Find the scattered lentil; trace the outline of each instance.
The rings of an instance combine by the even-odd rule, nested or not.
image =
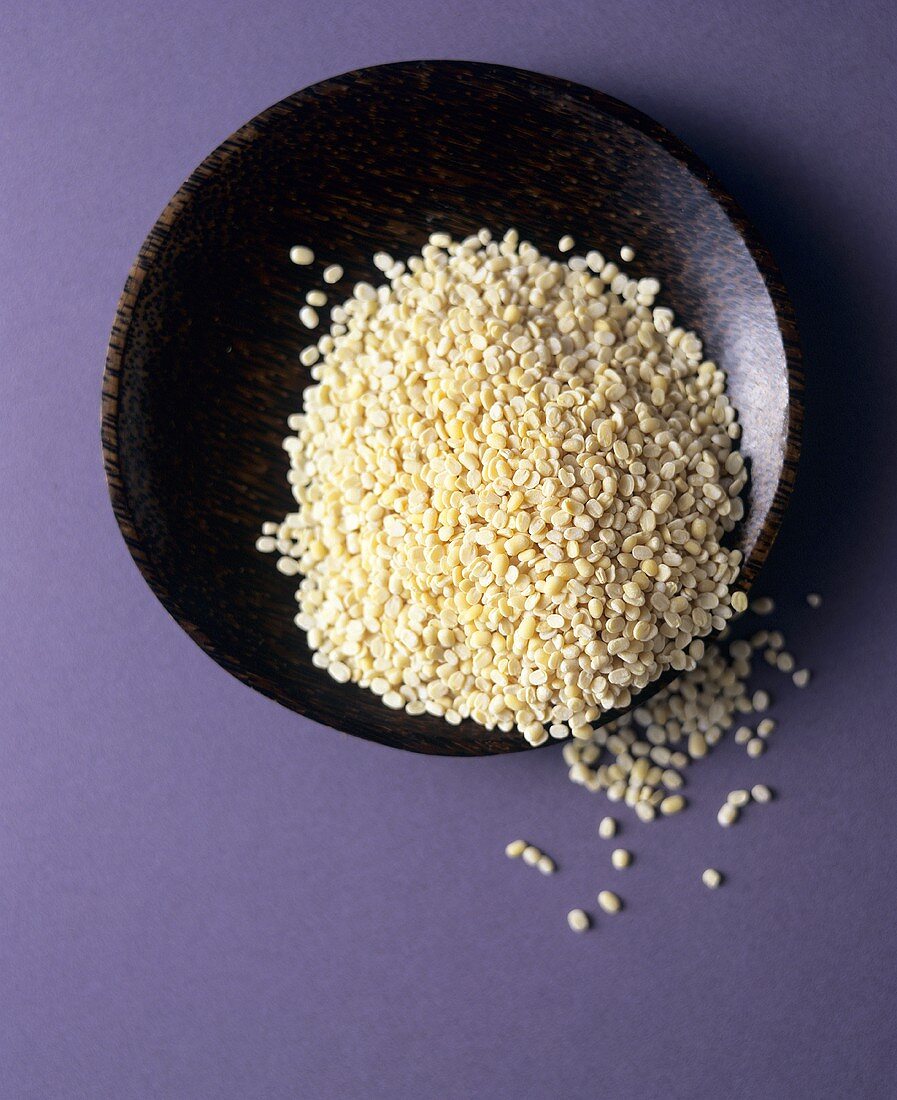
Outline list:
[[[319,315],[315,309],[308,305],[300,309],[299,318],[302,324],[309,329],[319,326]]]
[[[613,817],[607,816],[601,819],[598,829],[599,835],[602,839],[610,839],[615,836],[617,829],[617,822]]]
[[[754,801],[760,803],[767,803],[772,800],[773,795],[771,789],[767,786],[763,784],[756,784],[751,789],[751,795]]]
[[[567,923],[571,930],[580,933],[590,929],[590,918],[584,910],[576,908],[569,911],[567,915]]]
[[[662,814],[667,816],[675,814],[681,811],[686,805],[686,801],[684,797],[678,794],[667,796],[660,804],[660,810]]]
[[[702,881],[704,885],[710,889],[716,889],[722,884],[722,875],[718,870],[711,868],[706,868],[702,874]]]
[[[737,822],[739,815],[739,809],[727,801],[719,810],[717,816],[718,823],[724,827],[728,827]]]
[[[509,843],[505,849],[505,853],[508,858],[514,859],[520,857],[527,847],[526,841],[518,839]]]
[[[314,262],[314,253],[310,247],[297,245],[290,248],[289,258],[295,264],[302,266],[308,266]]]
[[[614,892],[607,890],[603,890],[598,893],[597,900],[599,905],[603,911],[609,914],[613,914],[619,912],[622,907],[621,899]]]

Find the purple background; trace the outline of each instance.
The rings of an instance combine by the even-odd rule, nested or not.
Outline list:
[[[16,3],[0,3],[0,410],[0,564],[4,658],[0,689],[0,1094],[4,1097],[603,1098],[892,1096],[897,892],[895,688],[897,493],[895,326],[897,20],[886,3],[643,0],[642,4],[465,2],[414,5],[401,0]],[[357,66],[413,57],[460,57],[519,65],[591,84],[652,114],[697,149],[742,203],[778,257],[801,322],[808,379],[807,428],[799,491],[762,587],[781,598],[790,643],[817,675],[809,691],[779,690],[774,750],[757,763],[729,743],[690,775],[688,814],[650,827],[626,817],[625,841],[637,854],[632,871],[613,873],[594,829],[606,803],[567,783],[558,750],[486,760],[427,759],[355,741],[299,719],[226,676],[173,624],[139,577],[116,530],[103,482],[97,426],[101,367],[114,308],[133,254],[172,192],[210,149],[258,111],[303,85]],[[629,907],[582,938],[567,931],[564,913],[614,881]],[[724,832],[714,818],[726,790],[764,779],[782,796]],[[503,844],[522,834],[556,855],[563,870],[551,880],[503,859]],[[728,872],[727,887],[712,895],[698,881],[708,864]],[[812,588],[825,594],[824,609],[811,613],[801,597]]]

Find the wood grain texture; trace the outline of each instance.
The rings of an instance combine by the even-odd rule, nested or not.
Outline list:
[[[337,683],[312,666],[303,633],[293,625],[295,580],[283,576],[253,547],[261,522],[292,509],[281,437],[310,377],[297,358],[309,335],[297,318],[306,291],[322,285],[322,266],[339,261],[346,275],[329,293],[331,304],[361,278],[373,279],[372,253],[381,248],[400,258],[418,249],[436,228],[464,236],[484,225],[499,233],[512,225],[548,253],[564,232],[614,258],[624,243],[636,248],[633,270],[661,278],[661,301],[704,337],[706,353],[724,367],[743,428],[742,448],[751,472],[747,516],[733,538],[747,556],[740,586],[748,589],[769,552],[794,482],[801,422],[801,358],[792,310],[773,260],[736,206],[695,155],[662,127],[630,107],[589,88],[519,70],[469,63],[420,61],[355,71],[307,88],[265,111],[210,154],[176,194],[150,232],[126,281],[110,340],[102,396],[102,445],[113,508],[129,550],[154,593],[204,651],[241,680],[297,712],[346,733],[419,752],[467,755],[526,749],[521,736],[388,711],[369,691]],[[288,247],[299,242],[315,249],[316,263],[305,269],[289,263]]]

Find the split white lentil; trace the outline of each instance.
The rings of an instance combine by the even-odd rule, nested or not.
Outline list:
[[[333,284],[339,281],[343,275],[343,268],[336,263],[325,268],[323,272],[323,279],[326,284]]]
[[[820,607],[822,603],[822,597],[817,593],[811,593],[806,596],[807,603],[810,607],[816,609]]]
[[[308,266],[314,262],[314,253],[310,247],[297,245],[292,247],[289,254],[291,261],[295,264],[302,266]]]
[[[518,839],[508,844],[505,849],[505,853],[508,858],[514,859],[520,857],[523,853],[527,846],[526,841]]]
[[[632,859],[631,853],[625,849],[615,849],[611,855],[611,860],[612,864],[615,869],[624,869],[630,866]]]
[[[527,845],[522,852],[522,858],[525,863],[530,866],[536,866],[542,856],[541,851],[536,847],[531,845]]]
[[[625,245],[620,250],[620,257],[625,262],[631,262],[635,257],[635,253],[632,247]]]
[[[598,904],[605,913],[612,914],[619,912],[622,907],[622,903],[619,897],[611,891],[606,890],[602,890],[597,897]]]
[[[702,874],[702,881],[704,885],[710,889],[717,889],[721,884],[722,880],[722,876],[718,870],[711,868],[707,868]]]
[[[299,317],[302,324],[309,329],[317,327],[319,323],[319,316],[315,309],[310,305],[306,305],[300,311]]]
[[[751,795],[754,801],[760,803],[766,803],[772,800],[772,792],[770,788],[763,784],[756,784],[751,789]]]
[[[724,827],[728,827],[737,822],[739,815],[739,809],[727,801],[719,810],[717,816],[718,823]]]
[[[759,738],[752,738],[747,744],[746,748],[747,754],[753,758],[757,758],[763,754],[766,748],[765,741]]]
[[[599,836],[603,839],[610,839],[615,836],[617,829],[617,824],[614,818],[607,816],[600,821],[598,830]]]
[[[385,678],[384,703],[509,731],[516,725],[532,745],[567,734],[588,741],[591,723],[606,709],[627,706],[632,696],[666,670],[691,671],[704,654],[703,635],[724,628],[733,613],[731,589],[741,565],[740,551],[723,549],[722,540],[744,514],[740,494],[748,476],[733,442],[740,435],[721,370],[704,357],[695,334],[655,327],[652,310],[658,281],[621,279],[615,264],[593,271],[589,257],[552,262],[511,229],[499,243],[486,230],[462,242],[434,233],[418,258],[388,268],[386,286],[357,283],[353,297],[331,311],[331,332],[320,339],[303,412],[289,419],[293,434],[284,441],[297,511],[284,518],[282,572],[302,572],[296,619],[322,667],[340,666],[363,688]],[[311,328],[320,320],[308,305],[299,316]]]
[[[539,871],[543,874],[548,875],[553,874],[556,870],[556,864],[552,858],[543,854],[538,861],[536,865]]]
[[[730,791],[726,799],[728,804],[737,808],[741,808],[747,805],[750,800],[751,796],[749,791],[741,789]]]
[[[801,688],[805,687],[810,683],[811,674],[809,670],[806,669],[802,669],[795,672],[792,677],[792,681],[796,687]]]
[[[581,909],[573,909],[568,912],[567,917],[568,926],[575,932],[583,932],[589,929],[590,925],[590,920],[586,912]]]

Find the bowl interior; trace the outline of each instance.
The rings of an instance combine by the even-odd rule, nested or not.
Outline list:
[[[577,251],[595,247],[616,260],[624,243],[637,250],[632,271],[662,280],[661,301],[704,337],[706,353],[725,367],[743,428],[742,448],[752,468],[748,515],[736,537],[749,560],[744,582],[749,584],[774,534],[794,469],[786,445],[794,430],[795,356],[788,305],[764,256],[727,200],[703,181],[700,166],[677,141],[629,108],[576,85],[496,67],[449,63],[407,63],[348,74],[302,91],[259,116],[209,157],[172,201],[145,244],[124,293],[110,349],[104,400],[104,440],[113,503],[131,551],[164,604],[216,660],[256,688],[324,724],[377,741],[434,753],[508,752],[524,746],[519,735],[393,713],[361,688],[339,685],[312,666],[303,633],[293,625],[295,580],[283,576],[253,547],[261,522],[293,509],[281,440],[310,378],[297,357],[309,336],[297,318],[307,290],[322,286],[322,266],[339,261],[346,276],[327,293],[332,305],[359,279],[375,279],[371,255],[381,248],[402,259],[437,229],[464,236],[484,225],[499,233],[511,225],[549,253],[564,232],[576,237]],[[313,267],[296,267],[287,256],[293,244],[308,244],[317,255]]]

